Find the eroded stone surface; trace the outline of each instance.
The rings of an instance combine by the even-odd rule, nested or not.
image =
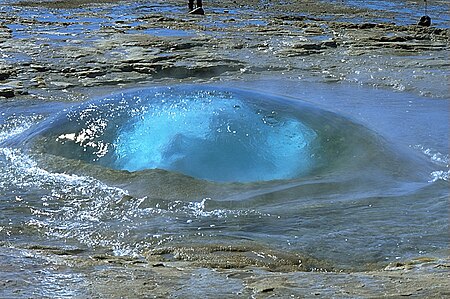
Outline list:
[[[264,76],[268,74],[293,77],[310,77],[323,82],[346,82],[411,91],[427,96],[442,97],[448,91],[446,83],[437,77],[449,75],[443,73],[448,64],[449,42],[449,29],[417,26],[415,20],[411,20],[411,25],[373,22],[377,12],[369,12],[345,6],[305,1],[298,3],[262,5],[259,1],[245,1],[238,4],[231,1],[209,1],[205,16],[188,16],[178,2],[170,3],[171,9],[143,4],[133,6],[134,1],[122,1],[118,3],[107,1],[94,12],[89,10],[79,11],[72,17],[49,19],[18,15],[17,7],[22,10],[37,6],[44,15],[47,9],[62,9],[69,12],[75,7],[87,7],[94,4],[84,1],[28,2],[19,3],[15,10],[1,13],[0,40],[1,58],[0,81],[23,81],[23,90],[30,90],[32,94],[47,90],[82,90],[87,87],[110,85],[130,85],[138,83],[165,81],[211,81],[235,79],[243,75]],[[124,5],[127,18],[123,19],[111,17],[110,10],[119,5]],[[349,22],[343,17],[355,17],[361,21]],[[249,8],[259,8],[263,13],[256,15]],[[77,27],[81,21],[83,27]]]
[[[0,247],[0,264],[5,279],[0,282],[0,293],[6,297],[24,296],[34,296],[47,297],[46,289],[50,287],[58,294],[70,294],[72,298],[113,298],[136,297],[169,298],[191,297],[276,298],[300,298],[319,297],[348,298],[387,297],[442,298],[450,296],[450,262],[446,260],[414,260],[408,263],[408,267],[395,265],[381,271],[353,272],[355,273],[318,271],[309,272],[297,271],[278,271],[259,265],[244,265],[240,267],[223,267],[211,264],[200,266],[181,257],[177,260],[156,262],[152,259],[147,260],[139,258],[114,256],[107,253],[87,256],[85,251],[80,248],[63,249],[56,247],[29,246],[25,249]],[[29,264],[19,264],[14,262],[24,256],[28,256]],[[216,251],[199,248],[197,255]],[[158,253],[183,253],[181,247],[179,251],[167,250]],[[185,249],[184,253],[194,251]],[[254,254],[263,254],[256,250]],[[241,248],[240,253],[247,252]]]

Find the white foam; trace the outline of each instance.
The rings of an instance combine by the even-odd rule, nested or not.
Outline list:
[[[431,174],[432,180],[431,178],[430,182],[435,182],[441,180],[445,181],[449,181],[450,174],[450,170],[445,171],[441,170],[437,171],[433,171]]]
[[[449,163],[450,159],[448,154],[443,154],[438,151],[428,147],[421,145],[417,145],[413,147],[420,151],[426,156],[430,159],[430,161],[434,163],[439,166],[447,168],[447,170],[438,170],[434,171],[430,174],[431,176],[430,182],[435,182],[439,180],[448,181],[449,179],[450,171],[448,168],[450,167]]]
[[[0,126],[0,142],[2,142],[25,131],[38,122],[44,118],[40,115],[34,115],[32,116],[13,116],[9,117],[5,123]]]
[[[438,151],[431,148],[428,148],[422,145],[417,145],[416,148],[422,151],[422,153],[429,157],[431,161],[437,164],[448,166],[449,164],[449,155],[447,154],[443,154]]]

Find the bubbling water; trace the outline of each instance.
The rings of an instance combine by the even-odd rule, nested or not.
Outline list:
[[[33,140],[34,147],[45,153],[88,162],[117,170],[125,170],[131,172],[154,169],[161,169],[215,182],[249,182],[291,179],[306,175],[316,168],[319,163],[316,155],[320,145],[318,134],[314,128],[302,120],[298,113],[303,108],[261,94],[239,90],[202,86],[177,86],[133,90],[88,102],[73,108],[43,123],[40,129],[34,129],[30,136],[24,133],[26,141]]]
[[[365,269],[367,265],[383,265],[388,260],[393,261],[435,248],[447,248],[447,207],[448,189],[445,185],[448,159],[428,145],[406,150],[345,116],[324,110],[298,99],[238,89],[200,85],[185,85],[124,91],[65,109],[66,104],[38,105],[40,113],[34,116],[26,107],[26,117],[4,114],[8,119],[0,128],[5,132],[0,138],[0,178],[7,223],[4,231],[17,240],[88,247],[90,256],[105,249],[119,255],[142,255],[154,248],[173,256],[187,256],[188,260],[195,261],[196,254],[184,255],[183,250],[201,252],[201,248],[237,248],[236,252],[212,254],[206,249],[200,255],[207,265],[230,265],[230,261],[239,261],[239,266],[254,266],[253,253],[260,252],[263,260],[268,256],[283,262],[271,251],[257,249],[260,244],[286,252],[301,252],[335,263],[343,269]],[[293,265],[306,260],[294,256]],[[250,251],[240,252],[243,245]]]
[[[116,158],[112,167],[133,171],[147,169],[162,169],[180,172],[198,178],[216,181],[238,181],[242,182],[293,178],[307,172],[314,163],[310,145],[316,136],[315,132],[306,126],[299,120],[286,115],[280,115],[275,111],[262,110],[227,93],[219,92],[200,92],[185,95],[161,94],[154,100],[143,105],[145,111],[132,118],[121,127],[118,135],[114,142],[114,154]]]

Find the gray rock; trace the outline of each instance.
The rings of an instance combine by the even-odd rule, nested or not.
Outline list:
[[[50,67],[45,65],[37,64],[32,64],[31,63],[30,68],[35,70],[39,72],[45,72],[51,69],[50,68]]]
[[[12,72],[12,71],[7,69],[3,69],[3,65],[0,65],[0,81],[3,81],[7,79],[11,76]]]
[[[68,82],[57,81],[53,81],[49,83],[51,84],[51,85],[56,87],[59,88],[65,89],[68,88],[73,87],[76,85]]]
[[[0,97],[9,98],[14,97],[15,95],[14,90],[15,89],[11,87],[6,85],[0,85]]]

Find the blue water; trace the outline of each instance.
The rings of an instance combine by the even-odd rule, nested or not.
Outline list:
[[[409,94],[399,87],[396,92],[355,86],[369,81],[374,65],[365,65],[352,79],[359,84],[316,84],[314,78],[305,76],[266,77],[251,81],[237,80],[212,86],[196,85],[164,86],[125,90],[111,86],[112,91],[82,103],[55,102],[47,98],[0,100],[0,256],[1,280],[7,291],[0,288],[0,297],[89,297],[99,279],[134,278],[140,267],[153,271],[145,259],[151,251],[169,249],[164,257],[170,260],[184,259],[196,263],[187,250],[186,256],[171,254],[170,248],[210,247],[215,248],[245,248],[247,256],[270,260],[289,254],[307,255],[337,271],[378,270],[393,262],[407,262],[418,257],[435,258],[448,257],[449,239],[449,97],[433,84],[444,75],[436,70],[430,70],[435,76],[427,81],[435,99]],[[26,20],[36,18],[37,22],[9,23],[13,36],[40,45],[64,46],[80,41],[85,47],[102,38],[102,33],[93,35],[89,32],[113,26],[129,32],[149,23],[138,19],[144,15],[165,11],[183,12],[184,6],[174,8],[166,4],[141,3],[129,10],[126,5],[101,6],[91,9],[92,17],[83,18],[85,8],[72,10],[26,9],[15,12]],[[229,270],[202,269],[189,278],[192,272],[166,267],[168,273],[179,273],[186,284],[197,283],[179,292],[199,294],[197,277],[203,276],[207,290],[215,293],[211,278],[226,289],[233,279],[222,280]],[[205,16],[205,25],[239,28],[245,25],[264,26],[256,14],[247,24],[235,16],[243,11],[219,12],[220,16]],[[155,23],[155,28],[132,33],[188,37],[195,32],[164,28]],[[406,24],[415,23],[421,8],[406,10],[394,5],[389,8],[405,16],[394,20],[379,20]],[[439,27],[446,27],[447,10],[430,2],[430,15]],[[207,265],[227,264],[233,252],[220,252],[212,256],[201,256]],[[32,55],[12,52],[1,54],[9,62],[32,63]],[[245,259],[241,264],[244,275],[259,274]],[[101,258],[111,255],[124,256],[113,263]],[[386,3],[352,1],[356,6]],[[403,71],[396,76],[406,82],[407,75]],[[237,279],[236,293],[244,288]]]
[[[343,4],[355,7],[371,10],[379,10],[381,16],[384,10],[389,13],[395,13],[396,15],[394,19],[387,19],[380,16],[380,21],[389,22],[393,22],[400,25],[405,25],[416,24],[422,15],[428,15],[431,17],[433,26],[445,28],[449,28],[450,24],[450,6],[448,3],[444,4],[441,2],[429,1],[427,6],[425,9],[424,1],[402,1],[398,0],[382,1],[377,0],[373,1],[344,0]]]
[[[13,143],[32,143],[44,147],[45,152],[65,157],[94,163],[114,169],[131,171],[160,169],[178,172],[200,179],[222,182],[251,182],[292,179],[315,172],[324,167],[332,171],[340,171],[340,164],[350,161],[354,167],[366,162],[364,158],[378,147],[384,148],[369,131],[337,115],[309,107],[307,103],[289,101],[272,96],[267,98],[262,94],[207,86],[199,88],[188,86],[165,88],[151,88],[125,92],[89,102],[49,119],[36,131],[18,136]],[[358,155],[358,160],[351,156]]]
[[[418,257],[440,257],[448,255],[449,205],[449,97],[443,94],[439,99],[424,98],[403,92],[395,92],[342,84],[320,84],[289,78],[270,78],[266,80],[244,81],[238,80],[213,86],[199,85],[166,86],[121,90],[76,105],[52,102],[48,99],[0,101],[0,244],[9,250],[43,246],[82,249],[87,257],[106,252],[121,256],[141,256],[154,249],[195,245],[246,246],[250,251],[266,254],[259,246],[291,253],[304,253],[331,264],[337,270],[383,269],[389,262],[406,261]],[[118,5],[105,17],[88,19],[47,10],[40,21],[65,20],[70,23],[66,28],[56,26],[47,31],[38,31],[39,24],[23,26],[8,24],[17,38],[39,37],[43,43],[51,40],[60,45],[79,38],[88,44],[94,40],[85,39],[91,29],[98,29],[100,20],[105,27],[118,20],[128,29],[140,24],[120,15],[123,6]],[[44,273],[43,278],[60,278],[47,284],[63,292],[60,268],[56,267]],[[171,7],[149,5],[140,6],[141,12],[150,13]],[[18,256],[14,262],[21,266],[30,262],[29,256]],[[32,59],[24,53],[10,59],[23,62]],[[159,35],[182,33],[168,29]],[[70,296],[73,285],[62,296]],[[28,276],[37,277],[34,268]],[[420,14],[420,9],[405,14]],[[255,18],[254,26],[263,25]],[[22,17],[32,19],[32,12]]]
[[[448,247],[448,106],[445,101],[424,99],[406,94],[345,86],[270,80],[266,82],[233,83],[253,90],[216,86],[189,86],[150,88],[120,92],[71,107],[65,104],[21,106],[21,102],[2,104],[0,152],[3,238],[12,242],[65,244],[89,249],[108,248],[120,255],[139,254],[149,248],[190,244],[241,244],[251,241],[283,250],[306,253],[345,269],[364,269],[383,266],[388,262],[423,256],[441,256]],[[263,158],[277,166],[271,169]],[[254,136],[255,145],[245,138]],[[273,95],[281,91],[285,96]]]
[[[151,101],[138,109],[144,112],[135,116],[124,125],[113,144],[116,157],[114,167],[131,171],[157,168],[181,172],[199,178],[217,181],[255,181],[292,178],[308,171],[313,163],[311,144],[316,136],[315,132],[293,117],[278,115],[276,111],[264,111],[226,93],[202,93],[183,96],[177,95],[174,90],[156,97],[159,102]]]
[[[13,23],[4,24],[13,31],[13,37],[20,39],[36,39],[36,44],[50,44],[57,47],[67,46],[71,42],[76,41],[77,43],[81,42],[88,46],[93,42],[101,38],[101,34],[92,37],[92,32],[98,32],[99,30],[122,26],[126,29],[130,30],[147,23],[139,19],[147,14],[155,13],[168,12],[172,13],[176,12],[181,13],[183,8],[163,3],[155,3],[151,4],[138,1],[121,5],[116,5],[107,7],[91,8],[55,9],[42,7],[22,9],[18,7],[10,6],[0,6],[0,9],[6,12],[12,12],[20,18],[24,20],[33,20],[24,23],[28,25],[20,25]],[[150,34],[158,36],[180,36],[182,37],[194,35],[190,32],[181,30],[162,28],[156,28],[145,30],[133,30],[129,32],[138,33]],[[91,14],[90,18],[85,16],[87,12]]]

